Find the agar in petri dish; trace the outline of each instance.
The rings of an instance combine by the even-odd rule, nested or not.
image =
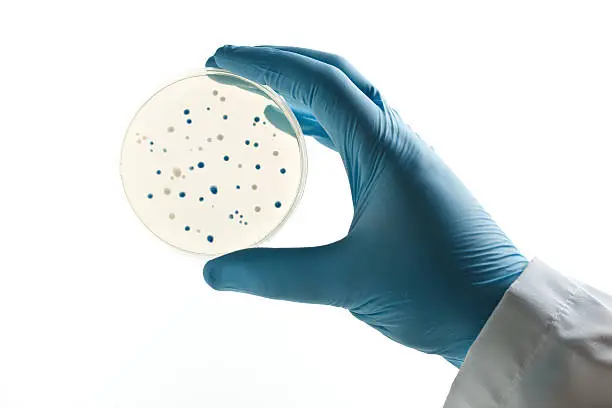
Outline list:
[[[132,208],[143,224],[159,238],[174,247],[196,254],[218,255],[257,245],[270,237],[287,219],[299,201],[305,185],[307,165],[304,139],[296,119],[284,100],[270,89],[225,70],[205,69],[173,82],[156,93],[140,108],[128,127],[122,149],[120,170],[125,193]]]

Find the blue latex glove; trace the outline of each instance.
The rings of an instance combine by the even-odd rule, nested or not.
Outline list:
[[[449,168],[399,117],[385,102],[377,89],[343,59],[334,55],[306,49],[287,47],[242,47],[226,46],[219,49],[206,65],[223,68],[275,89],[292,107],[305,133],[337,151],[343,160],[350,183],[354,208],[354,217],[347,236],[339,242],[318,247],[281,249],[261,248],[243,250],[220,257],[207,263],[204,269],[205,279],[213,289],[237,291],[275,299],[332,305],[348,309],[353,315],[395,341],[424,352],[441,355],[457,367],[461,365],[469,348],[505,292],[527,265],[527,261]]]

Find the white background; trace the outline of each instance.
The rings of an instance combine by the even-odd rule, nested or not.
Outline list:
[[[610,141],[612,137],[612,12],[608,2],[512,2],[502,7],[491,2],[421,2],[419,6],[402,1],[365,3],[332,1],[110,1],[106,2],[62,1],[1,2],[0,7],[1,240],[0,271],[0,407],[18,407],[440,407],[457,371],[447,363],[395,344],[339,309],[292,304],[212,291],[202,280],[203,259],[178,252],[155,238],[136,218],[123,195],[118,169],[122,137],[132,115],[154,90],[182,73],[200,67],[218,45],[283,44],[322,49],[344,55],[375,83],[408,123],[444,157],[529,258],[536,255],[566,273],[612,292],[610,260],[612,217]],[[334,241],[346,232],[352,215],[348,187],[338,155],[309,142],[310,174],[303,202],[286,227],[268,244],[278,246],[304,246]]]

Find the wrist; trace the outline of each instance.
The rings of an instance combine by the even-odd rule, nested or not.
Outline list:
[[[458,368],[460,368],[470,349],[481,333],[489,320],[502,301],[507,292],[512,286],[521,276],[529,264],[528,260],[518,253],[512,260],[502,267],[503,272],[500,273],[498,277],[485,284],[479,284],[484,291],[484,293],[477,297],[480,305],[479,313],[474,315],[472,327],[472,334],[468,338],[462,352],[455,355],[443,356],[445,359]]]

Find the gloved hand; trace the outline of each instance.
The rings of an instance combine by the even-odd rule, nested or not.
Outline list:
[[[527,261],[442,160],[399,117],[385,102],[378,91],[344,59],[334,55],[306,49],[286,47],[244,47],[224,46],[207,61],[207,66],[223,68],[270,87],[282,95],[292,107],[304,132],[337,151],[343,160],[350,183],[354,208],[354,217],[347,236],[338,242],[320,247],[283,249],[261,248],[241,250],[209,261],[204,268],[205,281],[214,289],[237,291],[269,298],[331,305],[346,308],[356,317],[397,342],[424,352],[441,355],[457,367],[461,365],[469,348],[505,292],[527,266]]]

